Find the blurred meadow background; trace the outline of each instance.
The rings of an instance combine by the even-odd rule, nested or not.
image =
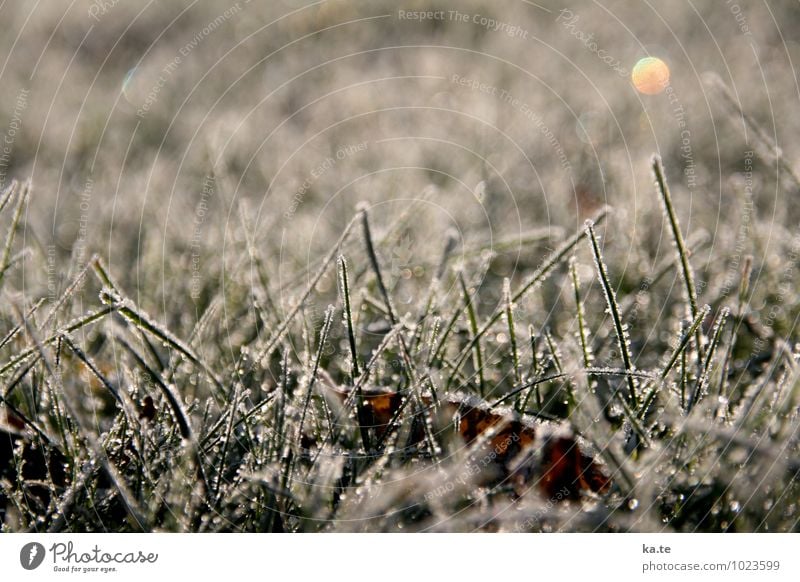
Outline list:
[[[3,261],[0,277],[0,526],[6,531],[796,531],[798,527],[798,261],[800,92],[800,11],[794,2],[637,3],[623,2],[272,0],[77,1],[60,3],[13,0],[0,3],[0,178]],[[470,459],[488,443],[451,434],[466,409],[445,413],[444,394],[479,398],[485,408],[501,398],[514,418],[562,435],[604,468],[605,487],[579,486],[575,475],[563,500],[547,471],[559,462],[534,458],[543,444],[492,461],[501,477],[471,471]],[[381,428],[365,426],[362,392],[405,395]]]

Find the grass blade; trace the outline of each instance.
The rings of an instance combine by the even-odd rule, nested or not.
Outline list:
[[[351,304],[350,289],[348,277],[348,272],[346,259],[342,256],[338,256],[338,268],[340,283],[340,290],[344,306],[343,315],[347,327],[349,344],[351,355],[351,379],[354,385],[360,373],[359,370],[358,357],[355,334]]]
[[[693,273],[689,259],[689,253],[681,230],[665,175],[662,160],[657,154],[652,157],[652,168],[655,178],[656,185],[661,197],[662,207],[670,226],[674,241],[680,260],[682,277],[689,308],[689,318],[693,320],[697,317],[699,312],[696,286]],[[698,354],[698,363],[701,367],[704,356],[704,348],[702,335],[698,330],[695,337]]]
[[[630,342],[627,328],[621,318],[615,292],[609,281],[607,270],[599,246],[592,221],[586,221],[585,228],[590,242],[595,264],[602,286],[610,315],[612,319],[624,368],[629,373],[626,377],[628,386],[630,405],[635,410],[638,406],[638,398],[634,378],[630,373],[635,372],[630,353]]]

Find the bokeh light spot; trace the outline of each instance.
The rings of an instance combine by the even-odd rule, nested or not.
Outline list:
[[[651,95],[655,95],[663,91],[669,83],[670,76],[670,72],[666,63],[660,59],[655,57],[647,57],[639,60],[634,67],[632,73],[632,81],[637,90],[642,94]]]

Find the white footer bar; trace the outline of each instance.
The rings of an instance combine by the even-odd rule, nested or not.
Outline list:
[[[255,575],[257,580],[318,580],[326,582],[400,580],[418,582],[437,579],[504,580],[557,576],[556,580],[745,580],[800,580],[798,534],[398,534],[217,534],[47,534],[7,534],[0,537],[0,569],[3,580],[57,580],[90,578],[116,581],[175,580],[197,579],[232,582]]]

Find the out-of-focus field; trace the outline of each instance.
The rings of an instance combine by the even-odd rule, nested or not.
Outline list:
[[[184,1],[78,0],[72,3],[10,1],[0,4],[0,295],[0,525],[4,531],[344,531],[796,531],[798,527],[798,379],[798,205],[800,12],[794,3],[681,3],[477,1]],[[603,469],[604,487],[588,484],[585,467],[547,453],[559,438]],[[536,443],[509,452],[495,443],[512,418],[536,431]],[[648,56],[664,61],[670,82],[630,81],[634,66]],[[469,396],[498,422],[464,439]],[[663,160],[662,188],[654,186],[655,156]],[[377,410],[383,394],[396,394],[388,412]]]

